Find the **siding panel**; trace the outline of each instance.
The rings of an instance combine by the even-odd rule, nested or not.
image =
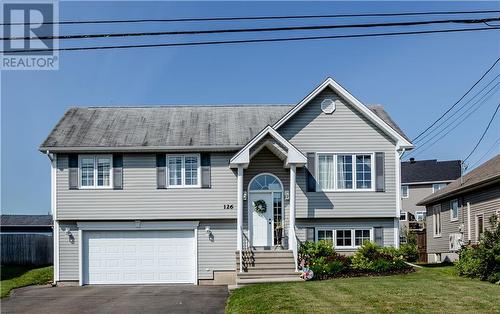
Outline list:
[[[297,218],[337,218],[360,217],[396,217],[397,200],[396,195],[396,168],[395,143],[377,127],[363,116],[354,108],[343,101],[344,104],[338,104],[334,113],[330,115],[322,113],[320,104],[326,98],[340,99],[332,90],[328,89],[320,94],[278,130],[281,134],[300,150],[305,153],[310,152],[385,152],[386,192],[307,192],[306,185],[306,177],[303,171],[299,170],[297,174]]]
[[[60,222],[59,227],[59,277],[60,281],[78,281],[79,277],[79,268],[78,233],[78,229],[76,223],[72,222]],[[68,236],[65,231],[67,227],[70,233]]]
[[[212,166],[212,187],[208,189],[156,189],[156,161],[155,154],[125,154],[123,158],[123,190],[101,189],[91,189],[69,190],[68,185],[68,158],[64,155],[58,156],[57,179],[57,219],[66,220],[117,220],[150,219],[209,219],[236,218],[236,206],[232,209],[224,209],[224,204],[237,204],[236,175],[228,166],[232,153],[225,154],[212,154],[211,160]]]
[[[205,220],[200,223],[198,231],[198,267],[199,279],[213,279],[213,271],[228,270],[236,270],[235,254],[237,245],[236,240],[236,220],[231,220],[211,221]],[[210,226],[212,237],[205,230],[205,226]]]

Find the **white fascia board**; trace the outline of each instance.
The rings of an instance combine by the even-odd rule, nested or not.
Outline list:
[[[105,221],[97,222],[77,222],[78,230],[190,230],[195,229],[199,226],[199,221],[142,221],[139,220],[135,221],[128,221],[103,222]]]
[[[374,113],[340,85],[331,78],[327,78],[324,82],[315,89],[284,116],[273,125],[273,129],[277,129],[281,126],[293,116],[328,86],[338,93],[345,99],[355,107],[370,120],[376,125],[397,141],[397,145],[398,149],[402,148],[409,149],[413,149],[413,144],[408,141]]]
[[[299,164],[303,164],[307,163],[307,159],[305,155],[296,148],[288,141],[284,138],[274,129],[268,125],[239,151],[235,156],[231,158],[229,166],[233,168],[243,164],[246,169],[250,161],[250,149],[263,138],[268,134],[287,148],[287,164],[291,164],[294,163]]]

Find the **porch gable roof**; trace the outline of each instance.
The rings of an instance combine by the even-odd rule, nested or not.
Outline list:
[[[235,168],[241,165],[246,168],[250,162],[251,156],[250,152],[252,148],[260,142],[264,137],[268,135],[270,136],[283,147],[287,150],[283,152],[285,156],[285,166],[287,167],[291,164],[295,164],[298,166],[302,166],[307,163],[307,159],[305,155],[292,144],[287,140],[280,135],[274,128],[268,125],[251,140],[240,150],[231,158],[230,163],[230,168]],[[267,145],[264,143],[258,150]]]

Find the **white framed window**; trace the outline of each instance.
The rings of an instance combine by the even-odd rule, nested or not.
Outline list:
[[[319,188],[323,191],[374,191],[374,162],[373,153],[317,153],[317,166],[316,171]]]
[[[433,192],[434,193],[442,189],[447,186],[447,183],[434,183],[436,184],[432,184],[432,188]]]
[[[459,217],[459,203],[457,199],[455,199],[450,201],[450,221],[457,221]]]
[[[319,241],[324,240],[330,242],[333,246],[333,230],[322,229],[318,229],[316,239]]]
[[[168,187],[172,188],[201,187],[200,154],[185,154],[183,155],[167,155],[167,179]]]
[[[407,212],[405,211],[401,211],[400,214],[400,221],[407,221]]]
[[[401,197],[404,198],[408,198],[409,196],[409,186],[407,185],[402,185],[401,188]]]
[[[426,211],[416,211],[415,214],[416,221],[425,221],[425,219]]]
[[[348,249],[357,248],[361,246],[365,241],[373,241],[373,234],[372,229],[335,229],[332,233],[334,237],[333,239],[334,247],[341,249]],[[323,230],[318,230],[319,232]],[[327,234],[330,235],[330,233]]]
[[[371,241],[371,230],[369,229],[361,229],[357,230],[354,230],[355,236],[355,246],[361,246],[364,242],[369,241]]]
[[[112,188],[112,155],[79,155],[79,184],[80,188]]]
[[[442,228],[441,221],[441,205],[439,204],[433,206],[433,233],[434,237],[441,237],[441,226]]]
[[[334,155],[318,155],[318,177],[319,185],[325,190],[330,190],[334,189]]]

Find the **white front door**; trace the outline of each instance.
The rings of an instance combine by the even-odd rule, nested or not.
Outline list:
[[[251,192],[249,200],[249,209],[251,212],[252,221],[250,222],[252,227],[252,242],[253,246],[272,246],[273,236],[273,205],[272,192]],[[258,200],[264,200],[266,204],[266,212],[261,214],[256,212],[254,209],[253,202]]]
[[[142,284],[175,283],[195,283],[195,260],[196,250],[194,234],[193,230],[177,231],[83,231],[83,284]]]

